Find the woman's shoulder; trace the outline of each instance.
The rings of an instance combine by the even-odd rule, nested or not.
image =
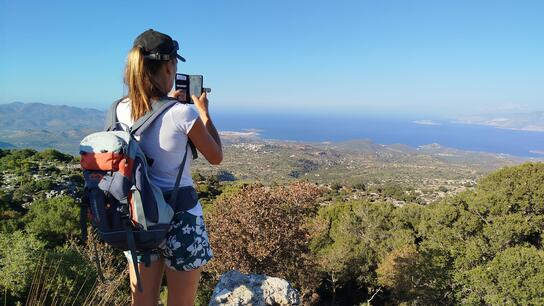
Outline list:
[[[191,104],[177,103],[175,103],[168,111],[175,119],[192,121],[198,117],[198,113]]]
[[[166,111],[165,116],[170,117],[170,122],[176,126],[177,130],[185,134],[189,134],[188,133],[191,129],[191,128],[196,121],[198,119],[199,115],[192,105],[188,104],[176,103]]]
[[[130,101],[131,101],[128,97],[124,97],[114,102],[115,107],[118,114],[119,116],[119,112],[124,113],[130,113],[131,111],[131,105]]]
[[[131,101],[129,97],[128,96],[124,96],[126,97],[123,97],[118,100],[117,99],[118,103],[120,103],[130,104],[129,102]]]
[[[131,115],[131,105],[130,100],[129,98],[125,98],[117,101],[116,112],[117,120],[129,126],[133,124],[133,121]]]

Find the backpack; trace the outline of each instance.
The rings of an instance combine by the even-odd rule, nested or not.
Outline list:
[[[137,254],[143,255],[143,262],[147,267],[150,262],[150,253],[164,241],[175,213],[182,210],[187,210],[195,206],[199,201],[193,186],[178,187],[186,161],[188,148],[191,147],[194,156],[196,151],[193,145],[188,141],[176,180],[175,185],[166,200],[161,189],[151,182],[148,175],[148,159],[140,147],[136,139],[149,127],[154,120],[178,101],[173,99],[164,99],[153,102],[151,110],[139,119],[126,131],[122,129],[121,123],[117,121],[116,108],[121,99],[113,103],[107,115],[105,131],[93,133],[85,137],[80,144],[81,165],[85,182],[81,221],[83,239],[86,240],[86,217],[89,213],[93,225],[102,240],[116,248],[130,252],[137,280],[138,290],[142,291],[137,260]],[[99,273],[102,278],[100,267],[98,264]]]

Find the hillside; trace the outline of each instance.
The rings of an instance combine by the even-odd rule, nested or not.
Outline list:
[[[216,175],[226,180],[232,179],[252,181],[256,180],[264,183],[293,181],[302,179],[322,184],[338,183],[351,186],[363,184],[368,187],[394,184],[411,189],[425,202],[431,202],[448,194],[460,192],[473,185],[478,178],[494,170],[505,166],[519,164],[527,159],[497,154],[464,151],[442,147],[436,144],[413,148],[403,145],[382,145],[366,140],[337,143],[303,143],[255,139],[253,135],[245,141],[238,136],[237,142],[225,145],[223,163],[218,167],[209,165],[202,157],[195,161],[196,171],[206,175]]]
[[[216,175],[222,180],[233,180],[260,181],[266,184],[304,179],[321,184],[337,183],[351,185],[380,186],[386,184],[395,184],[405,188],[413,189],[414,195],[424,202],[431,202],[448,194],[459,192],[474,184],[478,178],[498,168],[523,162],[528,159],[499,154],[471,152],[447,148],[437,144],[430,144],[415,148],[400,144],[382,145],[367,139],[342,142],[310,143],[262,139],[256,132],[221,131],[225,154],[224,161],[220,167],[209,166],[202,157],[195,162],[195,171],[207,175]],[[80,141],[85,135],[101,129],[105,113],[98,110],[38,103],[15,103],[0,105],[0,148],[33,148],[39,150],[46,148],[52,148],[74,155],[78,154]]]
[[[40,103],[29,103],[16,102],[7,104],[0,104],[0,148],[34,148],[40,150],[47,148],[53,148],[74,154],[78,152],[78,143],[88,133],[102,129],[105,115],[105,112],[94,109],[82,108],[60,105],[52,105]]]
[[[196,305],[207,305],[212,291],[222,273],[233,269],[280,277],[294,284],[306,305],[360,305],[373,298],[372,305],[497,305],[501,304],[540,305],[544,297],[540,289],[544,275],[544,252],[542,248],[544,221],[543,191],[544,163],[528,163],[503,169],[482,178],[467,190],[428,205],[414,204],[413,190],[386,184],[374,189],[362,185],[350,186],[337,183],[322,185],[305,182],[293,182],[267,185],[225,181],[195,173],[199,196],[203,204],[210,242],[214,249],[214,260],[204,267]],[[96,241],[93,234],[87,244],[76,244],[79,234],[79,207],[83,182],[76,158],[53,150],[37,151],[27,150],[0,150],[0,291],[7,306],[39,299],[47,305],[61,304],[56,299],[79,305],[127,304],[130,299],[126,260],[121,252]],[[107,282],[100,281],[94,257],[97,253]],[[313,163],[303,163],[307,169],[313,169]],[[363,142],[362,146],[374,147],[373,143]]]
[[[89,108],[81,108],[63,105],[53,105],[41,103],[29,103],[16,102],[7,104],[0,104],[0,130],[5,131],[32,130],[62,131],[78,129],[102,129],[105,112]]]

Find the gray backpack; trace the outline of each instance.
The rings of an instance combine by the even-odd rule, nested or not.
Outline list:
[[[148,159],[140,147],[135,136],[141,137],[154,120],[179,101],[171,99],[163,99],[153,103],[152,110],[136,121],[128,131],[124,131],[117,119],[116,110],[119,100],[113,103],[108,113],[105,131],[94,133],[87,136],[80,142],[81,165],[85,182],[84,197],[81,214],[83,239],[86,238],[86,215],[90,214],[92,223],[102,240],[116,248],[130,252],[137,279],[138,289],[142,291],[136,255],[143,255],[144,264],[149,265],[149,256],[152,250],[157,248],[165,238],[175,213],[193,208],[198,202],[197,194],[193,186],[179,187],[179,186],[189,146],[195,154],[194,146],[188,142],[184,156],[174,185],[166,198],[161,190],[150,181],[148,174]]]

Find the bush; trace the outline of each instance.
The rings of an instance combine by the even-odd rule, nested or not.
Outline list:
[[[19,150],[9,150],[3,151],[3,155],[0,159],[0,171],[10,170],[14,170],[18,174],[25,174],[34,169],[33,163],[30,161],[38,151],[31,149],[21,149]]]
[[[314,261],[309,250],[309,237],[308,230],[305,224],[308,218],[313,216],[317,209],[318,197],[323,193],[315,185],[308,183],[295,183],[287,186],[267,187],[256,184],[243,187],[239,192],[235,192],[222,196],[214,202],[213,207],[207,217],[207,223],[210,235],[210,241],[214,250],[215,259],[211,261],[209,268],[219,274],[234,269],[247,273],[263,274],[285,278],[306,293],[317,287],[319,280]]]
[[[353,184],[353,188],[358,190],[365,191],[367,190],[367,188],[364,182],[360,182]]]
[[[5,290],[9,291],[11,295],[18,297],[22,297],[29,287],[33,274],[38,263],[45,250],[45,243],[41,241],[36,237],[25,233],[20,230],[10,234],[4,233],[0,233],[0,287]]]
[[[79,233],[79,206],[72,197],[65,196],[48,199],[38,199],[31,204],[30,209],[25,217],[26,227],[27,231],[36,234],[42,239],[46,240],[51,246],[60,245],[65,242],[67,238]]]
[[[86,298],[86,294],[94,287],[97,276],[90,261],[86,261],[77,251],[72,248],[66,246],[46,253],[41,258],[37,258],[38,263],[36,267],[27,301],[28,305],[56,305],[69,303],[79,305],[83,305]]]
[[[24,228],[24,224],[21,220],[21,213],[13,210],[6,210],[0,211],[0,232],[7,233],[12,233],[18,230],[20,230]]]
[[[70,162],[73,160],[73,156],[66,154],[63,153],[53,149],[46,149],[36,154],[36,158],[46,161],[55,162]]]

